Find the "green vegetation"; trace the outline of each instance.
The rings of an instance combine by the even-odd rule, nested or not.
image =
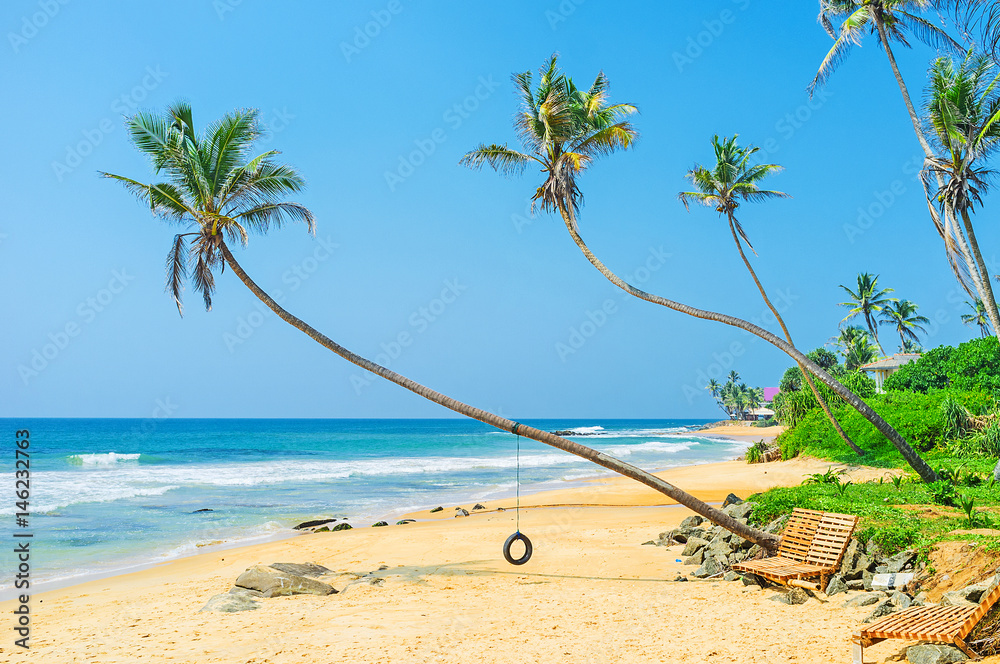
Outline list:
[[[716,401],[719,406],[727,415],[730,419],[741,420],[747,420],[751,412],[763,404],[763,389],[759,387],[750,387],[740,381],[739,374],[735,371],[730,371],[726,385],[721,385],[714,379],[710,380],[706,387]]]
[[[965,391],[982,391],[1000,394],[1000,344],[995,337],[986,337],[963,343],[957,347],[943,346],[930,350],[918,360],[902,367],[886,379],[884,389],[891,391],[912,391],[926,393],[933,389],[952,388]]]

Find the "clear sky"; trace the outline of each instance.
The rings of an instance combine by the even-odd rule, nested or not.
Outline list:
[[[795,198],[742,207],[740,216],[759,253],[754,265],[785,313],[798,347],[812,349],[836,334],[844,285],[869,270],[937,322],[924,346],[960,343],[975,333],[960,322],[960,302],[915,176],[921,154],[884,54],[869,37],[811,103],[804,91],[831,42],[816,21],[816,3],[745,0],[691,3],[599,2],[592,0],[421,3],[410,0],[278,3],[261,0],[180,0],[152,3],[13,0],[0,6],[4,144],[0,262],[3,306],[0,416],[172,417],[441,417],[450,413],[382,380],[373,380],[267,312],[230,272],[220,275],[214,310],[206,314],[189,290],[184,319],[164,292],[164,259],[176,228],[154,218],[121,188],[96,176],[100,169],[151,181],[150,167],[127,142],[123,115],[188,99],[200,127],[234,107],[259,107],[271,132],[260,149],[275,148],[309,180],[300,198],[319,218],[315,239],[295,224],[252,241],[238,256],[252,276],[296,314],[347,347],[456,398],[513,417],[713,417],[720,414],[702,386],[705,377],[735,368],[750,385],[774,386],[790,362],[784,354],[734,329],[625,297],[585,260],[555,216],[531,216],[526,202],[541,179],[534,171],[513,180],[460,167],[459,157],[478,143],[514,140],[511,72],[536,69],[555,51],[569,75],[587,84],[601,68],[612,79],[612,100],[638,104],[641,139],[634,150],[605,159],[584,175],[583,236],[608,265],[655,293],[750,319],[765,310],[717,213],[703,208],[686,212],[676,198],[687,168],[711,158],[710,136],[737,132],[787,169],[770,183]],[[897,54],[915,99],[920,99],[931,50],[919,44]],[[979,234],[987,258],[994,256],[998,232],[980,215]]]

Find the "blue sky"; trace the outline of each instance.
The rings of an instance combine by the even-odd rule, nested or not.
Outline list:
[[[715,211],[685,208],[675,200],[687,168],[710,159],[710,136],[737,132],[787,169],[770,183],[795,198],[741,208],[741,217],[759,253],[754,265],[784,312],[798,347],[814,348],[832,337],[843,314],[838,286],[869,270],[936,321],[924,345],[955,344],[974,336],[958,319],[962,307],[915,177],[921,154],[883,52],[868,38],[810,103],[805,89],[831,42],[815,20],[815,3],[782,5],[746,0],[694,3],[617,3],[614,12],[594,1],[477,3],[400,0],[350,3],[181,0],[169,3],[42,2],[5,2],[0,9],[4,137],[0,271],[4,284],[0,416],[172,417],[436,417],[450,413],[353,367],[271,315],[229,271],[219,276],[214,310],[206,314],[189,291],[183,320],[163,290],[163,261],[176,228],[153,218],[121,188],[96,176],[99,169],[151,180],[150,168],[127,142],[122,115],[186,99],[201,126],[235,107],[257,107],[271,131],[260,149],[276,148],[307,177],[309,188],[299,199],[318,215],[317,237],[294,225],[253,240],[238,256],[251,275],[294,313],[349,348],[458,399],[513,417],[713,417],[720,413],[701,385],[706,377],[734,368],[752,385],[775,385],[790,361],[780,352],[738,331],[625,297],[586,262],[555,216],[531,216],[527,202],[540,178],[533,171],[513,180],[462,168],[457,160],[478,142],[513,141],[511,72],[536,69],[554,51],[571,77],[588,82],[602,68],[611,79],[613,100],[638,104],[641,138],[635,150],[605,159],[583,176],[582,235],[607,264],[651,291],[705,308],[758,319],[765,310]],[[897,56],[917,100],[932,50],[920,45]],[[981,219],[978,230],[986,257],[994,255],[997,231]]]

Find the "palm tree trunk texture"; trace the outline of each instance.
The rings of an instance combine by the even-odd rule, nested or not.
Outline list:
[[[995,333],[1000,327],[1000,317],[990,280],[990,276],[984,261],[976,238],[971,220],[967,210],[963,209],[961,213],[970,246],[975,257],[977,267],[982,277],[983,289],[987,297],[982,298]],[[997,337],[1000,339],[1000,332]]]
[[[1000,318],[989,278],[979,252],[970,220],[963,220],[970,236],[969,240],[976,258],[975,264],[970,258],[967,250],[963,251],[970,272],[977,272],[980,278],[974,280],[980,299],[984,302],[993,324],[996,336],[1000,341],[1000,330],[996,326]],[[919,142],[927,158],[933,157],[933,152],[929,143],[920,126],[919,118],[914,108],[907,88],[899,70],[887,36],[881,15],[876,13],[875,20],[881,42],[884,48],[901,92],[909,115]],[[940,173],[935,173],[938,184],[939,190],[944,188],[943,178]]]
[[[740,255],[744,263],[759,291],[764,301],[776,319],[782,330],[788,344],[794,346],[790,333],[781,316],[770,300],[742,248],[742,244],[736,231],[734,220],[731,212],[728,213],[730,229]],[[844,442],[859,456],[864,454],[864,450],[857,446],[842,428],[815,384],[811,375],[801,363],[798,365],[803,376],[830,422]]]
[[[576,229],[569,211],[560,205],[560,210],[569,233],[589,261],[612,283],[633,296],[694,317],[723,323],[752,333],[783,351],[799,364],[803,365],[822,382],[828,386],[874,425],[897,449],[906,461],[925,482],[933,482],[939,479],[937,474],[913,449],[902,436],[865,402],[841,384],[799,350],[781,339],[769,331],[742,319],[724,314],[700,309],[643,291],[627,283],[603,264],[588,247]]]
[[[225,242],[219,245],[227,264],[252,293],[283,320],[304,333],[316,342],[357,366],[397,384],[414,393],[460,414],[483,422],[499,429],[527,437],[578,456],[650,487],[725,529],[772,552],[777,548],[778,538],[741,522],[677,487],[639,468],[587,447],[548,432],[530,427],[471,406],[435,391],[354,353],[341,346],[284,309],[254,282],[235,259]]]

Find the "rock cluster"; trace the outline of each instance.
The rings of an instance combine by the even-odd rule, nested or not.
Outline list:
[[[334,574],[331,570],[315,563],[273,563],[269,566],[254,565],[243,572],[237,579],[234,587],[227,592],[213,596],[199,612],[224,612],[228,613],[258,609],[261,599],[300,594],[327,595],[335,594],[339,592],[329,584],[317,579],[321,577]]]
[[[651,543],[660,546],[670,546],[678,544],[685,544],[681,554],[684,564],[700,566],[691,575],[697,578],[706,578],[724,575],[734,564],[755,556],[759,553],[760,547],[718,526],[712,526],[700,516],[692,516],[683,520],[677,528],[660,534],[658,540]],[[722,511],[736,520],[746,523],[754,504],[742,501],[730,493]]]

